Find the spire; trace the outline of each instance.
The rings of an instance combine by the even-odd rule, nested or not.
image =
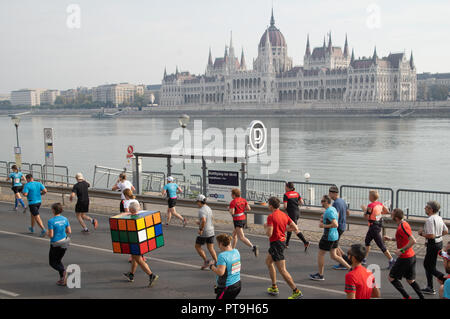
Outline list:
[[[323,43],[323,47],[325,50],[326,46],[326,42],[325,37],[324,35]]]
[[[166,66],[164,69],[164,80],[167,76]]]
[[[230,31],[230,38],[229,53],[230,57],[234,58],[233,57],[235,56],[234,51],[233,42],[233,38],[232,31]]]
[[[209,51],[208,66],[212,66],[213,64],[212,57],[211,48],[210,46]]]
[[[353,65],[354,61],[355,61],[354,50],[355,49],[352,49],[352,53],[351,58],[350,65]]]
[[[310,47],[310,42],[309,35],[308,33],[307,38],[306,50],[305,54],[306,56],[310,56],[311,52]]]
[[[176,66],[176,75],[180,74],[179,73],[178,66]]]
[[[273,10],[273,5],[272,7],[271,18],[270,22],[270,26],[273,27],[275,26],[275,22]]]
[[[349,52],[348,51],[348,46],[347,33],[345,39],[344,52],[344,56],[347,57],[348,57]]]
[[[375,46],[373,55],[372,59],[374,63],[377,63],[378,56],[377,55],[376,46]]]
[[[244,55],[244,51],[242,47],[241,59],[240,63],[240,67],[242,70],[246,70],[246,63]]]
[[[224,58],[227,58],[228,56],[228,47],[226,44],[225,47]]]
[[[413,53],[411,50],[410,61],[410,65],[411,69],[414,69],[415,67],[413,57]]]
[[[328,49],[329,53],[333,52],[332,51],[332,45],[331,32],[329,32],[329,36]]]

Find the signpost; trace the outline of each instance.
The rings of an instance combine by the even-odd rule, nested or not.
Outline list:
[[[16,166],[17,166],[20,170],[22,165],[21,152],[21,147],[14,147],[15,161]]]
[[[213,198],[219,201],[229,202],[232,200],[231,193],[231,189],[239,187],[239,172],[228,171],[208,170],[208,197]]]
[[[46,167],[51,166],[52,168],[53,182],[55,182],[55,172],[54,151],[53,132],[53,128],[44,128],[44,143],[45,159],[45,163]]]

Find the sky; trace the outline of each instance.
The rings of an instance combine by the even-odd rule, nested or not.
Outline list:
[[[448,33],[450,29],[450,0],[424,0],[317,0],[313,1],[299,0],[160,0],[47,0],[33,1],[17,0],[13,1],[1,0],[0,5],[0,94],[23,88],[67,89],[82,86],[90,87],[110,83],[159,84],[166,66],[168,73],[175,72],[176,66],[181,70],[197,74],[204,73],[210,46],[214,57],[223,56],[225,46],[228,42],[232,31],[235,50],[239,57],[243,47],[248,68],[256,57],[258,43],[270,20],[270,12],[273,4],[276,25],[284,35],[288,46],[288,53],[293,59],[295,65],[303,65],[307,34],[310,35],[311,47],[321,46],[325,35],[331,31],[333,45],[343,47],[346,33],[350,48],[354,48],[356,57],[371,56],[376,45],[378,56],[385,56],[392,52],[406,52],[408,56],[413,51],[417,72],[450,72],[450,43]]]

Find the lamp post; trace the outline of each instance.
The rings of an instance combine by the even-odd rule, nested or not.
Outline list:
[[[187,114],[183,114],[183,115],[179,117],[179,125],[182,127],[183,131],[183,172],[185,169],[185,161],[184,157],[185,153],[185,129],[187,126],[190,120],[190,118]]]
[[[16,129],[16,140],[15,157],[15,162],[19,169],[21,168],[21,152],[19,142],[18,128],[21,120],[19,116],[12,116],[11,119]]]

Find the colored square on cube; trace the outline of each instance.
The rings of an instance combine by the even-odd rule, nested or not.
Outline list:
[[[147,240],[147,233],[146,229],[144,229],[138,232],[138,239],[139,243],[141,243]]]
[[[138,233],[136,232],[130,232],[132,231],[128,232],[128,238],[130,243],[136,243],[140,242],[138,240]]]
[[[155,232],[154,227],[150,227],[146,229],[147,233],[147,238],[150,239],[155,237]]]
[[[142,211],[134,215],[120,215],[114,216],[109,219],[113,249],[113,253],[125,254],[142,255],[158,248],[164,246],[163,231],[161,221],[161,213],[158,211]]]
[[[116,219],[111,219],[109,220],[110,224],[110,229],[113,230],[118,230],[118,220]]]
[[[163,236],[159,236],[157,237],[156,238],[156,244],[157,248],[164,246],[164,240]]]
[[[162,226],[161,224],[157,224],[156,226],[155,224],[155,236],[163,235],[162,234]]]
[[[116,253],[121,253],[121,244],[118,242],[113,242],[113,252]]]
[[[127,231],[135,231],[137,230],[136,226],[136,222],[133,220],[128,220],[126,221],[127,225]]]

